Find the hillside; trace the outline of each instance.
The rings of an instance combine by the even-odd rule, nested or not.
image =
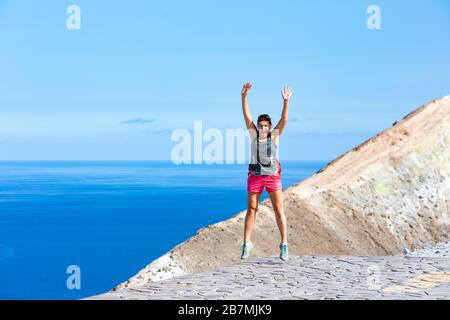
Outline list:
[[[331,255],[376,256],[399,254],[403,247],[418,248],[447,239],[450,229],[450,95],[423,105],[380,133],[334,160],[311,177],[283,191],[285,210],[288,222],[290,255]],[[228,220],[202,228],[196,234],[144,268],[135,276],[122,284],[118,288],[134,287],[151,282],[240,263],[240,246],[242,242],[245,210]],[[269,199],[260,202],[252,240],[255,244],[252,259],[278,255],[279,234]]]

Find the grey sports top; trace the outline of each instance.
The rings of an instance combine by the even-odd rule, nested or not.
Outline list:
[[[263,142],[259,141],[259,162],[261,166],[261,171],[260,175],[272,175],[276,174],[278,170],[278,166],[277,162],[278,158],[278,147],[273,140],[269,132],[269,138]],[[257,141],[259,135],[249,137],[251,138],[251,151],[250,164],[257,164]],[[268,150],[268,142],[270,139],[270,150]],[[255,174],[260,174],[254,171],[253,173],[250,169],[250,173]]]

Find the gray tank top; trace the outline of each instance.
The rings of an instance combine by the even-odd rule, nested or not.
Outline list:
[[[261,166],[261,175],[273,175],[277,173],[278,169],[278,147],[275,143],[272,138],[267,140],[263,142],[259,141],[259,162]],[[251,156],[250,163],[255,164],[257,163],[257,136],[251,137]],[[268,154],[268,142],[270,139],[270,157]],[[254,174],[258,174],[258,173],[250,171],[250,173]]]

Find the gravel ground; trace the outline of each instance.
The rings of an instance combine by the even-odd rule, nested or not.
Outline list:
[[[445,242],[440,242],[435,245],[412,251],[406,253],[405,256],[408,257],[450,257],[450,240],[449,240]]]

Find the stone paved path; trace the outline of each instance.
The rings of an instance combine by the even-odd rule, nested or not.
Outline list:
[[[276,299],[450,299],[450,258],[420,257],[405,258],[400,256],[366,257],[344,256],[290,256],[290,261],[283,261],[273,256],[254,260],[250,259],[235,265],[219,268],[212,271],[187,275],[138,287],[115,291],[92,297],[90,299],[199,299],[236,300],[249,299],[253,300]]]

